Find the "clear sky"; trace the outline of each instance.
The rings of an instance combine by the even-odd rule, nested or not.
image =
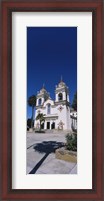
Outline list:
[[[27,98],[32,95],[36,95],[38,90],[39,91],[45,83],[45,87],[48,92],[50,92],[50,96],[53,100],[55,97],[55,87],[59,82],[62,76],[63,80],[69,88],[70,103],[71,101],[71,104],[75,93],[77,89],[77,27],[27,27]],[[31,118],[31,107],[27,106],[27,118]]]

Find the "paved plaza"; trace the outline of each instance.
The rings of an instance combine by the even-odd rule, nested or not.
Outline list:
[[[65,136],[67,134],[59,133],[40,133],[42,134],[36,133],[29,133],[28,131],[27,136],[27,174],[77,174],[77,164],[75,163],[68,162],[55,158],[55,150],[60,147],[64,146],[65,141],[66,143]]]

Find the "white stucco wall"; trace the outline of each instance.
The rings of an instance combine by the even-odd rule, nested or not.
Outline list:
[[[63,130],[71,130],[71,123],[70,114],[70,110],[69,106],[67,109],[66,105],[61,104],[55,105],[53,100],[47,99],[49,100],[45,101],[45,104],[44,102],[42,109],[41,107],[37,108],[35,114],[35,119],[36,117],[37,116],[39,112],[44,114],[45,116],[44,129],[47,129],[47,122],[50,122],[50,128],[51,130],[51,125],[54,121],[55,123],[55,129],[59,129],[60,122],[64,123],[63,124]],[[49,114],[47,114],[47,105],[50,104],[51,106],[51,113]],[[35,129],[38,122],[39,125],[39,119],[37,122],[36,119],[34,123]]]

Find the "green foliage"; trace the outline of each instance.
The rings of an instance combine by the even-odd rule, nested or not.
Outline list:
[[[30,129],[31,127],[31,119],[27,119],[27,125]]]
[[[36,118],[36,120],[39,120],[40,122],[40,129],[41,131],[41,126],[42,122],[46,121],[45,120],[44,115],[43,113],[39,113]]]
[[[37,96],[33,95],[29,97],[28,100],[28,105],[31,107],[35,107],[36,105],[36,97]]]
[[[35,133],[44,133],[46,132],[41,130],[39,131],[35,131]]]
[[[41,122],[45,121],[45,119],[43,113],[39,113],[36,118],[36,120],[40,120]]]
[[[28,104],[31,108],[32,106],[32,111],[31,124],[31,128],[33,128],[34,124],[33,118],[34,116],[34,108],[36,105],[36,97],[37,96],[33,95],[29,97],[27,103],[28,101]]]
[[[71,135],[67,134],[66,137],[66,148],[69,150],[73,151],[77,151],[77,135],[75,134]]]
[[[77,110],[77,91],[74,96],[73,103],[72,102],[72,107],[76,112]]]

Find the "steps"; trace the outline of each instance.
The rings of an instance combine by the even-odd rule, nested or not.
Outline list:
[[[51,133],[56,134],[54,133],[59,134],[60,133],[61,134],[65,134],[70,133],[70,131],[64,130],[59,130],[51,129],[53,130],[48,129],[44,131],[46,132],[44,133]]]

